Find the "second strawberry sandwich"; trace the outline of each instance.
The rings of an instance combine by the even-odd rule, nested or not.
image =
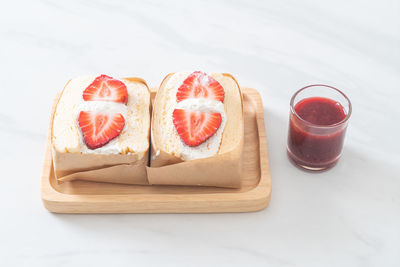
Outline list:
[[[119,79],[104,75],[84,76],[70,80],[65,87],[56,106],[52,126],[52,139],[54,170],[58,181],[85,180],[103,182],[135,184],[147,184],[146,167],[148,162],[150,119],[150,92],[144,80],[137,78],[129,78]]]
[[[234,77],[228,74],[218,73],[207,73],[197,71],[193,72],[181,72],[170,74],[163,81],[156,95],[153,107],[151,134],[152,147],[150,168],[147,169],[150,184],[193,185],[227,187],[240,188],[241,166],[241,156],[243,147],[244,133],[242,96],[240,88]]]

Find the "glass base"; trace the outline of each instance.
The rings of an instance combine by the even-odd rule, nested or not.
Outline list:
[[[287,151],[287,155],[291,163],[295,165],[297,167],[303,170],[306,170],[312,172],[320,172],[325,171],[330,169],[336,165],[340,157],[340,154],[338,157],[331,161],[327,162],[323,164],[318,164],[318,165],[305,162],[296,157],[293,153],[292,154],[288,148]]]

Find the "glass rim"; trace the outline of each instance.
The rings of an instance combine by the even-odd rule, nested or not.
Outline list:
[[[341,125],[348,121],[352,113],[352,105],[350,100],[343,92],[336,88],[332,86],[321,84],[313,84],[304,87],[295,92],[290,101],[290,105],[291,113],[295,115],[299,120],[309,126],[311,126],[321,128],[333,128]],[[344,119],[334,124],[326,125],[320,125],[309,122],[300,117],[295,110],[293,105],[296,97],[299,93],[306,89],[311,87],[315,87],[316,86],[326,87],[334,90],[341,94],[346,100],[347,101],[349,106],[349,110]]]

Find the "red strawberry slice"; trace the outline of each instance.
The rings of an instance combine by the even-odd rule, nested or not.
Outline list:
[[[79,115],[78,122],[80,128],[82,132],[86,146],[90,149],[95,149],[103,146],[119,135],[124,127],[125,121],[124,117],[119,113],[111,114],[94,112],[92,111],[81,111]]]
[[[198,146],[212,136],[217,130],[221,124],[222,118],[220,113],[210,113],[198,111],[185,110],[181,109],[175,109],[173,113],[173,122],[176,129],[179,135],[183,142],[189,146]]]
[[[86,101],[110,101],[115,102],[122,103],[126,104],[128,100],[128,94],[127,90],[126,85],[122,82],[106,75],[101,75],[94,80],[85,90],[83,93],[83,99]]]
[[[176,96],[178,102],[179,102],[185,99],[194,98],[202,98],[211,99],[219,101],[224,102],[224,90],[220,83],[210,76],[205,73],[198,71],[191,74],[185,79],[183,83],[178,89]]]

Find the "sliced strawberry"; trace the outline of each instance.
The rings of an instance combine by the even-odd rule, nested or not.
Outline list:
[[[119,135],[124,127],[125,121],[124,117],[119,113],[111,114],[94,112],[92,111],[81,111],[78,118],[78,123],[83,135],[86,146],[91,149],[95,149],[103,146]]]
[[[173,122],[176,129],[179,135],[183,142],[189,146],[198,146],[212,136],[217,130],[221,124],[222,118],[220,113],[210,113],[198,111],[185,110],[181,109],[175,109],[173,113]]]
[[[83,99],[86,101],[110,101],[115,102],[122,103],[126,104],[128,100],[128,94],[127,90],[126,85],[122,82],[106,75],[101,75],[94,80],[85,90],[83,93]]]
[[[219,101],[224,102],[224,90],[220,83],[210,76],[205,73],[198,71],[191,74],[185,79],[183,83],[178,89],[176,96],[178,102],[179,102],[185,99],[194,98],[202,98],[211,99]]]

